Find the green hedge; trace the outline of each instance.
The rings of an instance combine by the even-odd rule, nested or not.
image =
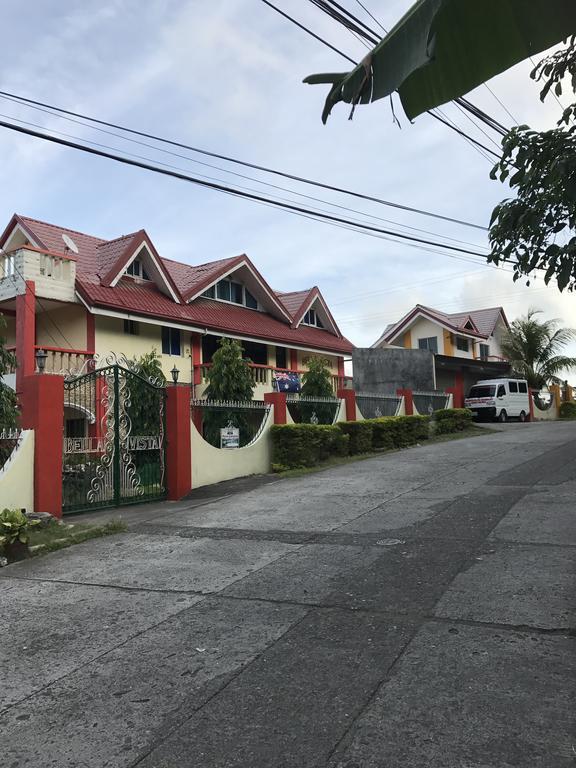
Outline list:
[[[576,419],[576,402],[568,401],[561,404],[559,410],[559,414],[560,418],[565,419]]]
[[[341,431],[338,426],[326,425],[298,424],[276,425],[271,427],[272,443],[272,466],[274,471],[284,471],[288,469],[309,467],[320,463],[333,456],[348,456],[348,436]]]
[[[472,424],[473,414],[469,409],[447,409],[436,411],[432,417],[418,415],[380,418],[355,422],[341,422],[335,425],[292,424],[288,425],[276,425],[271,428],[272,440],[272,464],[274,471],[284,471],[289,469],[310,467],[321,463],[334,456],[346,456],[407,447],[421,442],[429,438],[430,434],[445,434],[464,430]]]
[[[372,451],[372,441],[373,435],[372,420],[366,420],[362,421],[357,421],[341,422],[336,425],[342,432],[345,435],[349,437],[348,447],[350,455],[368,453]]]
[[[435,430],[436,434],[444,434],[462,431],[470,427],[473,422],[473,414],[471,410],[464,408],[454,408],[452,409],[445,409],[436,411],[433,416],[433,420],[435,424]]]

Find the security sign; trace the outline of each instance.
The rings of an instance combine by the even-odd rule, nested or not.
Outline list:
[[[239,428],[231,426],[229,426],[220,429],[220,445],[221,449],[228,449],[239,448],[240,435],[239,434]]]

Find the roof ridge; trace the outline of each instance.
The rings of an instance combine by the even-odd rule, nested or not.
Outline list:
[[[103,242],[96,247],[100,247],[102,245],[106,245],[118,242],[124,239],[132,238],[139,233],[145,230],[137,230],[137,231],[108,240],[103,240]]]
[[[28,216],[16,214],[17,217],[26,221],[34,222],[42,225],[51,227],[55,229],[65,231],[70,233],[87,237],[104,242],[109,242],[102,238],[94,235],[90,235],[84,232],[79,231],[57,225]]]

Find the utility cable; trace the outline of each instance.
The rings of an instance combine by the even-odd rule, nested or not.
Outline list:
[[[487,232],[487,228],[481,225],[410,206],[397,203],[344,188],[317,181],[264,166],[259,165],[168,139],[89,116],[49,104],[0,90],[0,96],[25,105],[50,109],[62,114],[80,118],[96,125],[103,125],[127,133],[150,139],[162,143],[232,163],[308,185],[320,188],[394,208],[481,230]]]

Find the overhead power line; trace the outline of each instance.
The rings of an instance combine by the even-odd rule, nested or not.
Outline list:
[[[204,180],[187,174],[161,167],[113,153],[91,147],[1,120],[0,127],[93,155],[113,160],[120,163],[150,171],[166,176],[179,179],[203,187],[253,201],[264,203],[291,212],[307,215],[321,221],[349,226],[358,231],[389,236],[396,240],[432,246],[443,251],[453,252],[475,257],[485,260],[488,254],[410,235],[393,231],[325,213],[264,197],[264,196],[243,191],[224,185]]]
[[[22,104],[52,110],[60,114],[82,119],[99,126],[105,126],[128,134],[145,138],[171,146],[197,153],[205,156],[214,158],[297,182],[393,208],[406,211],[483,231],[488,231],[484,226],[453,217],[443,215],[423,209],[394,202],[345,188],[314,180],[294,174],[242,160],[142,131],[134,129],[50,104],[5,91],[0,91],[0,96]]]

